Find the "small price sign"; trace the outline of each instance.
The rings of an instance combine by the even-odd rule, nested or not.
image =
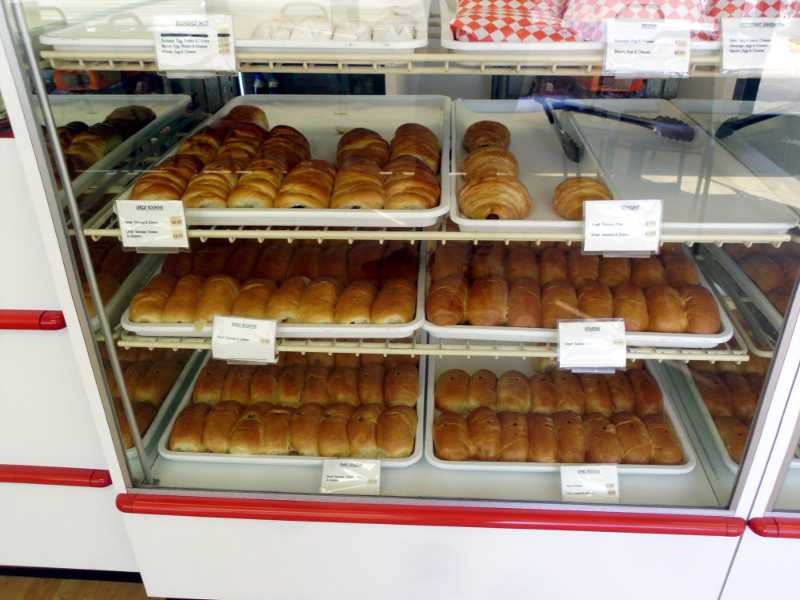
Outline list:
[[[589,502],[619,503],[620,499],[618,472],[616,465],[597,464],[599,465],[561,465],[561,478],[562,500],[566,501]]]
[[[157,66],[160,71],[175,72],[180,74],[224,72],[233,72],[237,70],[233,24],[231,15],[190,15],[164,15],[155,17],[153,31],[156,49]]]
[[[601,253],[609,255],[645,255],[659,251],[663,207],[662,200],[639,200],[633,201],[614,200],[610,201],[589,201],[584,203],[584,253]]]
[[[350,459],[324,460],[320,489],[320,493],[337,493],[375,495],[380,493],[380,480],[381,468],[379,460]]]
[[[123,246],[128,248],[145,249],[185,249],[189,247],[183,203],[179,201],[142,201],[118,200],[115,206],[121,232]]]
[[[604,72],[609,75],[631,76],[640,75],[663,77],[688,77],[690,62],[690,27],[688,21],[671,20],[655,21],[610,20],[606,22],[606,43],[604,57]]]
[[[587,372],[608,371],[625,368],[627,355],[624,320],[620,319],[601,319],[596,320],[563,320],[558,322],[559,336],[559,347],[558,352],[559,368]]]
[[[218,316],[214,318],[212,336],[212,358],[229,361],[268,364],[276,362],[276,331],[277,323],[271,320],[251,319],[236,317],[224,317]]]

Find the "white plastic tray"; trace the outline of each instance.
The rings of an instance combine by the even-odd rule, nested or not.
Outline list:
[[[417,285],[417,308],[414,320],[408,323],[393,325],[347,325],[329,324],[311,325],[278,323],[277,328],[277,338],[323,339],[338,338],[348,339],[363,338],[369,339],[404,338],[412,336],[423,325],[425,300],[425,267],[427,259],[425,245],[421,244]],[[129,319],[129,306],[122,315],[121,324],[124,329],[138,335],[152,337],[188,337],[207,338],[212,336],[212,324],[206,324],[201,330],[190,324],[159,324],[135,323]]]
[[[468,42],[458,41],[454,38],[450,25],[457,11],[458,0],[439,0],[442,26],[441,27],[441,46],[451,50],[475,52],[504,53],[520,52],[536,54],[547,53],[575,53],[579,52],[590,53],[601,53],[604,49],[604,43],[597,41],[563,42],[539,42],[533,43],[511,42]],[[720,48],[720,42],[692,41],[690,47],[693,55],[699,54],[707,54]]]
[[[104,172],[110,170],[119,162],[128,157],[139,140],[156,135],[167,124],[185,110],[192,99],[187,95],[158,94],[144,95],[49,95],[48,99],[56,124],[62,126],[73,121],[81,121],[91,126],[104,120],[114,109],[135,104],[150,108],[156,115],[156,119],[124,141],[73,180],[72,185],[76,195],[82,193]]]
[[[480,340],[487,339],[500,342],[525,342],[558,343],[558,329],[510,327],[506,326],[492,326],[488,327],[467,325],[445,326],[438,326],[427,320],[426,314],[422,329],[441,339]],[[720,332],[708,335],[683,333],[677,334],[650,332],[626,332],[626,343],[630,346],[661,347],[668,348],[713,348],[733,338],[733,325],[706,278],[698,268],[701,284],[713,294],[720,316],[722,328]],[[426,273],[426,284],[429,279]],[[691,258],[690,253],[685,254]]]
[[[312,209],[255,209],[235,208],[213,209],[186,209],[187,223],[192,226],[287,226],[408,228],[433,226],[448,210],[447,199],[450,195],[450,109],[450,99],[443,96],[249,95],[235,98],[222,109],[199,126],[196,131],[223,117],[235,106],[247,104],[263,107],[271,126],[283,124],[298,128],[310,141],[313,158],[325,159],[335,164],[336,149],[340,135],[351,128],[364,127],[377,131],[389,142],[399,125],[409,122],[416,122],[431,128],[438,136],[442,147],[441,176],[441,200],[439,205],[430,209],[418,210]],[[132,185],[116,199],[128,199],[133,188]],[[176,147],[165,156],[170,156],[177,151]]]
[[[783,329],[784,318],[758,287],[732,258],[722,249],[712,244],[706,244],[705,247],[708,251],[742,289],[746,293],[748,297],[774,328],[779,332]]]
[[[310,0],[209,0],[205,2],[173,0],[159,9],[156,1],[110,16],[103,16],[84,23],[46,33],[39,38],[40,44],[53,46],[56,51],[77,51],[110,52],[121,47],[129,51],[152,51],[154,44],[152,30],[153,18],[156,14],[171,15],[206,13],[232,15],[234,22],[235,47],[239,51],[299,52],[303,51],[400,52],[427,46],[430,0]],[[372,22],[379,19],[378,15],[388,6],[402,6],[411,10],[416,26],[416,36],[413,40],[392,42],[372,41],[339,41],[329,40],[307,41],[263,39],[258,37],[258,28],[272,17],[285,16],[323,16],[330,22],[336,23],[361,16],[361,20]]]
[[[142,437],[143,445],[147,454],[155,449],[155,444],[163,431],[167,418],[175,408],[175,404],[184,392],[189,378],[198,371],[200,362],[204,362],[202,352],[197,351],[192,354],[187,362],[162,403],[146,433]],[[139,459],[135,447],[126,448],[126,456],[130,459]]]
[[[471,123],[486,119],[502,122],[510,129],[512,136],[511,148],[520,164],[521,179],[530,192],[535,204],[528,218],[520,220],[482,220],[466,218],[459,210],[457,196],[464,183],[460,180],[451,186],[450,217],[465,231],[492,232],[510,231],[536,233],[582,233],[583,222],[565,220],[556,214],[552,206],[553,190],[564,178],[578,174],[593,176],[599,173],[617,199],[660,199],[664,201],[662,229],[664,233],[690,236],[701,234],[781,234],[797,225],[800,220],[791,209],[781,203],[788,199],[770,188],[697,127],[695,140],[689,143],[666,140],[643,128],[596,117],[558,111],[560,119],[571,123],[586,149],[585,157],[580,165],[569,162],[564,156],[557,137],[539,103],[531,99],[456,101],[453,110],[453,168],[459,172],[466,154],[462,146],[463,134]],[[690,120],[666,100],[637,100],[578,101],[615,111],[651,116],[663,115]],[[708,193],[695,191],[706,184],[711,185]]]
[[[158,448],[160,456],[167,460],[187,462],[230,464],[250,464],[285,466],[318,466],[323,464],[324,457],[256,455],[242,455],[217,453],[183,452],[172,451],[168,449],[168,442],[176,420],[185,406],[191,403],[195,380],[186,392],[172,418],[160,438]],[[423,359],[419,364],[419,382],[420,396],[417,402],[417,426],[414,451],[409,457],[400,459],[381,459],[381,466],[385,468],[402,468],[411,466],[420,460],[423,452],[423,403],[425,396],[426,366],[428,362]],[[210,353],[203,364],[210,358]]]
[[[442,469],[484,471],[541,472],[558,472],[562,463],[554,463],[467,461],[449,461],[440,459],[435,455],[433,443],[433,425],[436,414],[434,395],[436,380],[441,373],[454,368],[466,369],[471,372],[481,369],[487,369],[499,375],[508,370],[518,370],[523,373],[530,374],[530,362],[525,359],[505,359],[500,363],[492,358],[470,358],[466,364],[462,358],[430,358],[426,404],[425,458],[434,466]],[[638,465],[618,464],[619,474],[656,475],[679,475],[691,472],[696,466],[696,457],[683,425],[668,393],[669,388],[660,369],[648,361],[647,368],[656,380],[664,398],[664,410],[681,445],[684,454],[685,462],[680,465]]]
[[[147,255],[142,258],[139,263],[131,272],[109,301],[104,305],[109,322],[113,325],[117,322],[132,298],[145,282],[152,278],[163,262],[163,257],[156,255]],[[100,327],[100,319],[96,314],[91,320],[91,326],[96,332]]]

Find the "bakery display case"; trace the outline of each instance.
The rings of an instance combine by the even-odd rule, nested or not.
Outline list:
[[[789,424],[799,361],[795,288],[800,266],[794,78],[771,71],[755,85],[730,66],[731,21],[775,23],[771,15],[710,1],[619,9],[603,2],[495,0],[279,2],[223,1],[115,2],[100,15],[87,2],[66,2],[59,27],[33,28],[51,18],[36,2],[4,1],[0,29],[10,72],[1,80],[13,125],[24,133],[27,177],[39,185],[31,200],[47,217],[48,250],[63,262],[63,293],[73,304],[68,331],[111,470],[117,505],[149,592],[169,596],[230,597],[220,572],[235,573],[246,583],[232,597],[250,598],[269,581],[282,597],[311,597],[344,580],[354,560],[363,565],[371,592],[394,598],[412,591],[390,574],[393,564],[416,570],[451,554],[426,585],[480,598],[494,591],[464,569],[488,547],[502,559],[489,568],[492,580],[508,580],[513,594],[555,572],[568,590],[542,583],[554,595],[629,595],[654,577],[664,582],[655,597],[729,594],[726,575],[772,470],[784,470],[762,515],[797,509],[800,458],[774,458],[799,440]],[[663,70],[626,93],[589,93],[586,79],[610,72],[614,25],[633,19],[661,32],[686,60],[686,72]],[[48,86],[51,69],[158,74],[165,93],[53,95]],[[380,75],[386,95],[279,94],[248,74]],[[462,99],[451,82],[466,75],[518,77],[494,81],[492,98]],[[613,548],[623,553],[633,574],[628,584],[607,580]],[[326,574],[297,595],[300,561]],[[577,91],[565,98],[549,82],[560,77]],[[677,575],[673,567],[690,551],[698,562]],[[570,559],[586,569],[586,581],[568,576]],[[786,28],[794,27],[789,8],[778,11]],[[235,541],[236,552],[222,552],[222,538]]]

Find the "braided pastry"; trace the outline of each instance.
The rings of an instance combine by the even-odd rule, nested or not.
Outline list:
[[[596,179],[584,177],[576,177],[567,179],[559,184],[554,192],[553,207],[558,215],[569,220],[583,220],[583,205],[585,201],[600,200],[611,200],[612,196],[605,184]]]
[[[479,121],[469,126],[464,134],[463,145],[466,151],[470,153],[480,148],[488,146],[494,146],[506,149],[510,146],[511,134],[507,127],[500,123],[493,121]]]
[[[469,219],[522,219],[528,216],[532,208],[533,203],[528,191],[522,183],[515,179],[507,177],[488,177],[481,180],[469,183],[463,188],[459,196],[459,206],[461,210]]]

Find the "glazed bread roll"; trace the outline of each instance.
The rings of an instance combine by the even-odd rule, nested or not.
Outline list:
[[[552,417],[542,414],[530,414],[528,417],[528,460],[532,462],[547,463],[558,463],[558,442],[556,436],[555,424]]]
[[[286,278],[286,275],[292,255],[292,247],[284,241],[277,241],[279,242],[266,243],[257,261],[251,276],[258,278],[262,278],[280,282]]]
[[[572,372],[561,370],[555,370],[552,374],[552,378],[556,393],[557,412],[563,412],[568,411],[580,414],[585,413],[585,395],[579,379]]]
[[[660,389],[656,381],[650,373],[646,370],[630,370],[627,374],[629,380],[634,394],[635,411],[638,416],[643,417],[648,415],[661,414],[663,411],[663,397]]]
[[[473,447],[473,459],[481,461],[495,461],[500,458],[501,438],[501,426],[496,414],[492,409],[482,406],[469,413],[467,420],[470,437]]]
[[[643,420],[647,428],[653,446],[652,463],[660,465],[676,465],[684,462],[683,452],[680,444],[671,426],[667,420],[663,415],[647,415]]]
[[[622,413],[633,412],[636,406],[634,393],[628,378],[624,373],[616,372],[604,379],[607,384],[610,395],[612,407],[612,413]]]
[[[661,286],[667,284],[666,273],[661,261],[655,256],[651,256],[646,258],[634,258],[631,262],[631,283],[643,289],[653,286]]]
[[[623,283],[614,288],[612,292],[614,301],[614,317],[623,319],[625,323],[625,329],[632,332],[639,331],[647,331],[650,325],[650,317],[647,300],[642,290],[634,285],[627,283]]]
[[[525,185],[518,180],[508,177],[502,177],[494,176],[467,183],[461,191],[458,198],[459,208],[466,217],[472,219],[489,219],[514,220],[523,219],[528,216],[533,207],[533,201]]]
[[[762,254],[755,254],[746,257],[740,264],[742,269],[755,283],[763,292],[770,292],[779,288],[783,285],[784,277],[783,271],[778,263],[770,257]]]
[[[417,367],[412,365],[399,365],[386,371],[384,387],[384,399],[387,406],[403,406],[416,407],[420,392],[419,387],[419,375]]]
[[[196,316],[197,321],[211,323],[215,316],[226,316],[231,315],[234,303],[239,293],[239,284],[232,277],[221,275],[215,275],[208,278],[205,283],[198,302]]]
[[[292,365],[281,368],[278,375],[276,392],[275,397],[275,404],[282,406],[293,407],[300,406],[305,382],[305,367],[300,365]]]
[[[346,404],[357,407],[360,403],[358,392],[358,372],[356,368],[342,367],[336,367],[330,374],[328,380],[328,387],[331,402],[337,404]]]
[[[266,310],[267,302],[276,289],[275,283],[269,280],[251,280],[243,285],[239,294],[233,305],[232,312],[233,316],[256,319],[263,319]]]
[[[221,400],[238,402],[241,404],[250,404],[250,391],[251,381],[255,371],[255,367],[248,365],[232,365],[228,371],[224,382]]]
[[[385,247],[377,242],[369,241],[361,241],[352,246],[347,256],[347,276],[349,281],[364,280],[368,280],[377,284],[380,278],[380,266],[384,255]]]
[[[464,461],[469,460],[473,453],[472,444],[466,418],[462,415],[448,412],[443,412],[435,417],[433,428],[433,441],[435,455],[441,460]]]
[[[473,151],[464,159],[464,168],[465,178],[468,183],[482,180],[491,177],[504,177],[517,179],[519,175],[519,166],[515,155],[504,148],[487,146]]]
[[[527,415],[516,412],[499,412],[498,417],[501,429],[500,452],[500,460],[505,461],[526,462],[528,453],[528,426]]]
[[[684,302],[688,325],[685,332],[697,334],[715,334],[721,330],[721,320],[717,304],[713,296],[709,290],[699,285],[688,285],[679,289],[680,295]]]
[[[699,273],[692,259],[682,253],[668,253],[662,255],[661,259],[663,263],[667,283],[671,286],[678,288],[691,285],[700,285]]]
[[[622,447],[622,455],[621,462],[625,464],[649,464],[653,457],[653,444],[646,426],[640,418],[630,413],[617,413],[612,416],[611,421],[615,425],[618,438]]]
[[[714,422],[726,448],[732,460],[738,464],[740,464],[745,451],[749,432],[749,427],[737,419],[732,417],[714,417]]]
[[[578,300],[574,287],[565,280],[555,280],[543,286],[542,293],[542,327],[549,329],[556,329],[558,326],[558,321],[564,319],[566,320],[582,318],[578,306]]]
[[[497,399],[496,410],[507,412],[527,413],[530,409],[530,392],[528,378],[523,374],[517,371],[508,371],[501,375],[497,382]]]
[[[176,420],[170,435],[169,446],[170,450],[181,452],[203,452],[207,449],[203,443],[203,434],[206,418],[209,412],[210,408],[207,404],[190,404],[183,409]]]
[[[255,405],[262,411],[263,437],[258,452],[259,454],[274,455],[285,455],[289,454],[290,444],[290,426],[291,412],[285,408],[266,405]]]
[[[529,381],[530,396],[531,402],[531,412],[541,414],[549,415],[555,413],[558,408],[558,400],[555,386],[550,376],[543,373],[532,375]]]
[[[725,383],[731,394],[734,416],[746,422],[752,420],[755,415],[759,397],[760,387],[757,392],[751,388],[746,377],[732,373],[727,373],[724,377]]]
[[[383,406],[385,402],[384,391],[385,367],[381,364],[368,364],[362,366],[358,374],[358,394],[361,403],[365,405],[374,404]]]
[[[182,365],[178,362],[171,360],[161,360],[150,365],[141,381],[136,384],[133,400],[152,404],[157,407],[161,405],[170,389],[171,389],[182,369]]]
[[[426,315],[428,320],[439,326],[449,326],[462,324],[466,318],[468,291],[467,280],[461,275],[451,275],[446,277],[435,280],[430,284],[426,301]]]
[[[585,403],[585,412],[588,414],[598,414],[607,417],[611,415],[613,406],[610,392],[606,380],[606,376],[591,374],[580,374],[579,379],[584,393]]]
[[[519,279],[528,279],[539,280],[539,272],[534,249],[530,246],[518,245],[511,245],[508,249],[505,258],[505,275],[507,280],[511,283]]]
[[[612,318],[614,315],[614,303],[611,290],[603,284],[597,281],[586,282],[579,288],[578,295],[578,309],[583,318],[601,319]]]
[[[458,369],[452,369],[440,374],[436,381],[434,397],[436,408],[441,411],[456,413],[467,413],[480,405],[476,399],[471,398],[469,394],[470,380],[469,374],[462,370]]]
[[[586,439],[581,416],[572,412],[558,412],[553,417],[556,433],[558,453],[558,462],[565,463],[584,463],[586,459]]]
[[[415,284],[404,279],[393,279],[384,282],[373,303],[370,315],[370,323],[375,324],[399,324],[411,322],[415,317],[417,302],[417,289]]]
[[[545,285],[554,281],[567,280],[568,276],[568,264],[566,256],[560,248],[554,247],[544,248],[539,257],[539,268],[541,285]]]
[[[649,287],[645,292],[649,317],[649,330],[666,333],[681,333],[687,330],[689,324],[687,312],[685,308],[685,302],[677,290],[665,285]]]
[[[469,383],[467,397],[467,403],[468,407],[488,407],[495,411],[497,404],[497,376],[492,372],[482,368],[471,375]]]
[[[349,456],[351,452],[347,428],[347,424],[355,409],[351,404],[334,404],[323,409],[322,417],[319,424],[318,435],[319,454],[324,457],[344,457]]]
[[[161,316],[162,322],[175,323],[190,323],[194,322],[203,287],[205,282],[202,278],[194,275],[184,275],[177,283],[173,291],[165,303]]]
[[[434,282],[447,277],[456,276],[466,276],[470,265],[472,251],[472,247],[469,243],[453,242],[438,245],[432,258],[430,267],[431,281]]]
[[[375,285],[369,281],[365,280],[360,280],[352,283],[342,292],[337,301],[334,312],[334,322],[345,324],[368,324],[370,321],[370,313],[373,302],[377,295],[378,291]]]
[[[337,281],[331,278],[320,278],[310,283],[305,289],[302,294],[297,320],[302,323],[319,324],[334,323],[334,312],[338,298],[339,288]]]
[[[175,278],[168,275],[159,274],[149,281],[147,285],[132,299],[130,306],[130,318],[133,322],[150,323],[157,323],[161,322],[162,313],[168,299],[176,284]]]
[[[243,409],[242,405],[237,402],[226,401],[213,406],[206,418],[203,432],[202,443],[208,451],[216,453],[227,453],[229,449],[230,436],[234,426],[238,420]]]
[[[256,367],[250,382],[250,403],[258,403],[262,402],[271,403],[275,402],[278,384],[279,368],[275,365],[264,365]]]
[[[473,281],[468,293],[467,302],[466,318],[470,324],[478,326],[494,326],[506,324],[508,313],[508,283],[500,277],[493,276]]]
[[[377,430],[379,417],[384,410],[382,406],[373,404],[359,407],[352,415],[347,424],[347,432],[350,444],[350,456],[362,458],[375,458],[379,456],[379,449],[377,443]]]
[[[328,389],[328,380],[330,373],[329,367],[313,366],[308,366],[305,370],[305,377],[301,401],[301,405],[312,404],[317,404],[323,406],[328,404],[330,400]]]
[[[486,120],[476,122],[469,126],[464,133],[463,144],[465,150],[469,153],[483,147],[497,147],[505,149],[509,147],[511,139],[511,134],[508,128],[499,122]]]
[[[591,282],[596,281],[599,277],[600,256],[583,254],[579,248],[573,248],[568,255],[568,272],[569,280],[576,288],[587,282]]]
[[[604,257],[600,260],[598,281],[611,288],[621,284],[629,282],[631,275],[631,263],[629,258],[623,257]]]
[[[210,360],[199,374],[198,378],[193,391],[193,402],[212,405],[222,401],[222,394],[229,366],[226,362],[220,361]]]
[[[301,299],[309,281],[304,277],[293,277],[286,280],[270,297],[267,303],[264,314],[264,318],[281,322],[298,322],[300,313]]]
[[[386,409],[379,417],[377,428],[377,443],[380,456],[386,458],[404,458],[410,456],[414,449],[417,425],[417,414],[415,410],[406,406],[394,406]]]
[[[314,404],[305,404],[299,408],[292,414],[290,422],[290,444],[291,450],[301,456],[319,456],[318,434],[323,411],[321,406]]]
[[[616,429],[606,416],[595,414],[584,418],[584,427],[587,451],[586,458],[587,462],[611,464],[619,463],[622,456],[622,447],[616,434]]]
[[[556,213],[564,219],[573,220],[583,220],[583,202],[597,200],[611,200],[612,196],[605,184],[595,179],[584,177],[567,178],[557,186],[554,193],[553,206]]]
[[[542,304],[540,288],[536,280],[528,278],[521,278],[513,281],[510,285],[508,300],[507,326],[520,327],[537,328],[542,326]]]
[[[504,277],[505,273],[505,247],[503,244],[483,243],[478,245],[472,255],[471,265],[470,263],[471,278],[476,279],[493,276]]]

